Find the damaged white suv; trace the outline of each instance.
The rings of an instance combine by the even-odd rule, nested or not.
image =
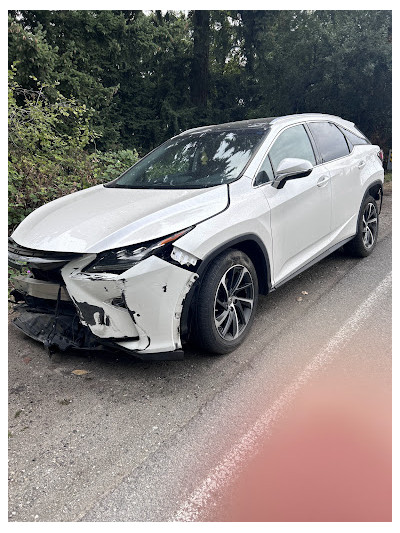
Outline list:
[[[14,294],[20,312],[14,324],[28,335],[52,349],[113,347],[126,350],[144,359],[183,357],[182,343],[192,337],[206,352],[222,354],[234,350],[248,334],[255,314],[259,294],[266,294],[341,246],[361,257],[370,254],[376,244],[383,180],[382,153],[351,122],[329,115],[306,114],[253,120],[198,128],[181,133],[154,150],[114,181],[60,198],[36,210],[21,223],[9,240],[10,266],[29,269],[29,274],[16,277]]]

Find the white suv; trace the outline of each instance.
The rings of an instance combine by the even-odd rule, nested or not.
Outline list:
[[[183,357],[182,342],[192,337],[206,352],[222,354],[234,350],[248,334],[255,314],[259,294],[266,294],[343,245],[353,254],[363,257],[371,253],[376,243],[384,174],[379,147],[371,144],[353,124],[338,117],[319,114],[306,114],[244,121],[198,128],[181,133],[154,150],[114,181],[60,198],[36,210],[21,223],[9,240],[9,261],[12,266],[29,268],[29,274],[17,277],[13,294],[21,312],[15,322],[16,326],[51,349],[117,347],[145,359]]]

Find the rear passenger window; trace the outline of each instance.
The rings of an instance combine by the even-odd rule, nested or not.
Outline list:
[[[339,128],[350,142],[352,146],[360,145],[364,145],[369,144],[369,143],[366,138],[357,135],[344,128],[339,127]]]
[[[315,157],[311,143],[307,133],[303,125],[297,125],[284,130],[277,138],[269,152],[270,160],[275,171],[282,160],[286,158],[294,158],[305,159],[315,166],[316,162]]]
[[[314,122],[308,124],[314,139],[317,144],[321,154],[323,162],[328,162],[349,154],[349,148],[346,140],[342,132],[334,124],[326,122]]]

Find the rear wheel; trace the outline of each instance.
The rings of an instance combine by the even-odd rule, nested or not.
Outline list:
[[[198,344],[208,352],[219,354],[229,353],[238,347],[243,341],[249,332],[253,322],[258,299],[258,282],[255,269],[249,257],[241,251],[230,249],[223,253],[215,259],[206,272],[200,287],[197,300],[196,327],[196,339]]]
[[[372,196],[368,195],[364,200],[360,209],[357,232],[356,236],[348,243],[344,247],[347,252],[356,257],[365,257],[369,255],[375,247],[378,235],[379,223],[379,218],[377,205],[375,200]]]

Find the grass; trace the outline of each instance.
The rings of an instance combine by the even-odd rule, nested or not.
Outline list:
[[[388,194],[391,195],[392,193],[392,172],[386,172],[385,170],[384,183],[384,194]]]

